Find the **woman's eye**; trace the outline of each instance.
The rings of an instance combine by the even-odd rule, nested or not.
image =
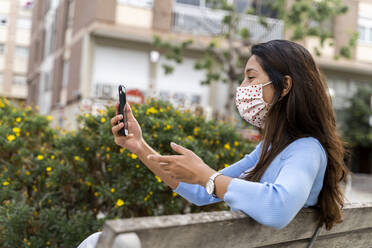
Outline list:
[[[255,77],[248,77],[249,80],[251,80]]]

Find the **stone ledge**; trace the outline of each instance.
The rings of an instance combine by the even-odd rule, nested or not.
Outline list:
[[[193,214],[134,218],[106,221],[102,234],[96,248],[122,247],[117,243],[113,246],[115,239],[122,234],[135,233],[141,242],[140,246],[130,246],[128,243],[125,247],[195,247],[212,247],[216,248],[229,247],[306,247],[317,226],[317,213],[315,209],[303,208],[287,227],[279,230],[262,225],[240,211],[230,211],[208,212]],[[372,202],[370,203],[349,203],[344,205],[344,222],[335,226],[332,230],[327,231],[323,228],[320,232],[318,239],[313,247],[351,247],[372,247],[372,211]]]

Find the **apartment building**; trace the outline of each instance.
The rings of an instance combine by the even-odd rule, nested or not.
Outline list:
[[[227,98],[227,85],[220,82],[207,86],[199,84],[204,77],[203,72],[194,70],[194,63],[211,38],[211,34],[221,31],[221,21],[225,13],[210,9],[205,0],[35,0],[32,18],[31,52],[29,57],[28,84],[28,103],[38,105],[42,114],[52,114],[56,125],[71,128],[75,128],[74,115],[83,112],[94,112],[112,99],[116,100],[118,83],[124,83],[130,91],[136,92],[132,97],[139,99],[150,96],[168,99],[175,104],[200,105],[209,113],[218,111],[223,112],[225,103],[232,100]],[[321,51],[323,55],[317,61],[326,77],[336,109],[340,114],[347,103],[346,99],[351,96],[357,85],[372,85],[371,77],[372,55],[371,28],[372,4],[371,0],[344,0],[349,7],[348,13],[334,19],[334,36]],[[173,74],[165,75],[162,65],[165,60],[152,46],[153,34],[159,35],[164,39],[175,41],[193,39],[194,43],[185,55],[183,63],[177,66]],[[349,34],[358,29],[361,33],[357,46],[352,53],[352,60],[340,59],[336,61],[333,56],[348,40]],[[272,32],[266,36],[265,40],[288,38],[284,31],[283,22],[274,18],[268,18],[268,22],[274,25]],[[250,28],[254,39],[266,30],[258,23],[257,16],[247,15],[241,22]],[[317,40],[313,38],[307,38],[302,43],[312,52]],[[234,0],[241,10],[248,8],[252,1],[244,0]]]
[[[30,38],[32,7],[32,1],[22,0],[0,0],[0,96],[5,96],[19,102],[24,102],[27,97],[27,87],[26,78],[28,58]]]

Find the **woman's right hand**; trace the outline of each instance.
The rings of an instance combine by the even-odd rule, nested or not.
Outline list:
[[[119,114],[119,103],[116,103],[115,108],[116,106],[116,115],[111,120],[112,128],[112,132],[114,136],[115,143],[120,146],[127,149],[133,153],[137,154],[140,150],[143,141],[141,128],[134,116],[131,109],[129,104],[126,102],[125,109],[125,113],[127,117],[128,127],[128,136],[123,136],[118,134],[118,131],[123,127],[123,123],[119,122],[123,117],[123,115]]]

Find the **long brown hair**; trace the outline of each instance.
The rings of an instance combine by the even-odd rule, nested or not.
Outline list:
[[[270,109],[267,115],[264,129],[262,131],[263,137],[260,156],[257,165],[244,179],[251,181],[259,182],[264,172],[276,156],[294,140],[304,137],[314,137],[321,143],[327,154],[327,165],[322,189],[318,197],[317,207],[320,211],[320,224],[325,223],[326,229],[330,230],[334,224],[342,222],[343,218],[342,208],[344,204],[344,195],[338,182],[346,181],[348,171],[344,159],[348,153],[343,142],[337,134],[335,116],[330,97],[327,93],[327,86],[311,54],[302,46],[294,42],[283,40],[274,40],[254,45],[251,50],[252,55],[256,56],[257,60],[272,82],[274,89],[274,98]],[[285,96],[281,97],[284,86],[284,78],[288,74],[292,79],[292,87]],[[267,151],[271,143],[270,153]]]

